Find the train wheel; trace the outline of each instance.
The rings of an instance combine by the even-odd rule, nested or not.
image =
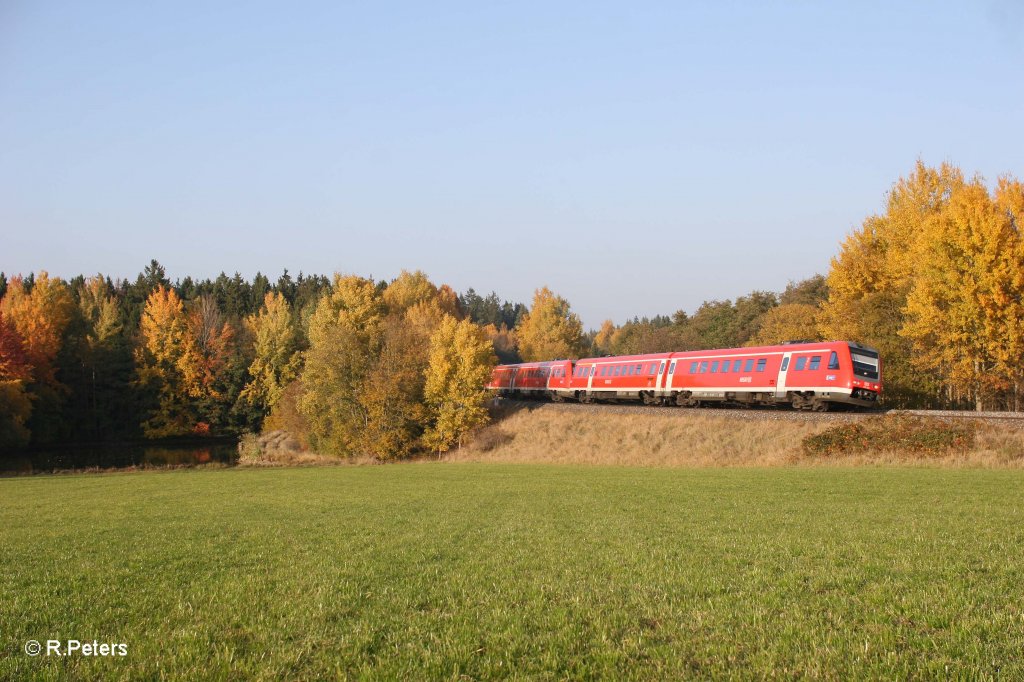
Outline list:
[[[814,400],[812,404],[811,410],[815,412],[828,412],[830,406],[828,402],[821,400]]]

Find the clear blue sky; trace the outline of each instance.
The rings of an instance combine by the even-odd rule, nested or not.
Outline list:
[[[885,191],[921,157],[929,165],[949,160],[992,181],[1001,173],[1024,174],[1024,15],[1018,2],[825,3],[809,2],[528,3],[144,2],[0,1],[0,271],[133,276],[153,257],[163,262],[171,277],[264,272],[349,272],[389,279],[403,269],[423,269],[436,281],[525,301],[544,283],[568,298],[589,327],[602,320],[694,309],[703,299],[728,298],[825,271],[843,236],[883,204]]]

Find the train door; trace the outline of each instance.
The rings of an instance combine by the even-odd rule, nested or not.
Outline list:
[[[509,390],[512,391],[516,389],[516,380],[519,369],[518,367],[513,367],[511,371],[511,376],[509,382]]]
[[[787,378],[788,370],[791,360],[791,353],[787,352],[783,357],[779,372],[775,395],[776,398],[785,398],[787,391]]]
[[[655,385],[656,391],[660,391],[663,387],[665,379],[665,373],[666,361],[661,359],[657,372],[657,379]]]

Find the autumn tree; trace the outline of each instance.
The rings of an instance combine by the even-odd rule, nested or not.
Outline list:
[[[579,317],[571,311],[568,301],[550,291],[546,286],[535,291],[533,304],[516,329],[520,353],[525,361],[549,360],[578,357],[585,353],[587,346]]]
[[[236,350],[236,332],[234,327],[221,311],[218,302],[210,295],[204,295],[190,303],[186,316],[186,333],[182,350],[178,363],[183,388],[188,398],[192,400],[197,416],[196,430],[207,431],[211,428],[225,427],[228,420],[228,412],[236,396],[231,395],[233,386],[230,376],[233,363],[239,360]]]
[[[462,439],[469,430],[486,422],[488,415],[485,405],[490,393],[484,388],[496,361],[492,345],[485,332],[468,320],[459,321],[450,316],[444,319],[431,340],[429,362],[426,372],[425,399],[431,411],[431,423],[424,436],[424,444],[435,452],[444,452],[457,444],[461,445]]]
[[[822,340],[818,328],[818,318],[819,310],[817,306],[807,303],[785,303],[769,310],[761,316],[757,332],[746,344],[751,346],[780,344],[785,341],[802,340],[813,341]]]
[[[137,385],[150,396],[146,417],[142,425],[144,433],[150,437],[178,435],[191,432],[198,420],[188,396],[188,392],[182,372],[182,359],[189,340],[189,325],[182,302],[174,290],[159,285],[148,297],[141,316],[140,325],[141,344],[136,350]]]
[[[421,330],[409,325],[401,315],[389,314],[383,322],[381,344],[377,353],[370,361],[370,368],[357,389],[356,399],[365,417],[365,422],[357,437],[359,454],[367,455],[379,460],[400,459],[409,455],[419,443],[427,416],[423,400],[425,354]],[[409,308],[415,311],[422,303]]]
[[[804,280],[798,281],[790,281],[785,289],[778,297],[779,305],[798,304],[804,304],[817,307],[828,300],[828,284],[825,276],[817,274]]]
[[[616,330],[616,326],[611,319],[607,319],[602,322],[601,328],[595,334],[592,345],[592,353],[597,356],[602,356],[612,354],[612,340]]]
[[[36,382],[58,387],[56,359],[62,345],[64,333],[72,319],[75,307],[69,288],[66,283],[59,279],[50,278],[46,271],[41,271],[29,290],[23,277],[17,276],[10,280],[6,294],[0,302],[0,310],[12,323],[23,341],[26,355],[34,370],[33,378]]]
[[[1024,334],[1024,241],[1013,220],[1012,211],[1003,210],[993,201],[981,180],[977,179],[954,189],[949,199],[938,212],[925,221],[913,257],[915,269],[905,308],[906,322],[899,333],[913,342],[913,361],[919,366],[940,376],[951,387],[969,386],[978,410],[982,409],[984,399],[1015,386],[1020,374]],[[1004,195],[1013,191],[1008,181],[999,188]]]
[[[2,307],[0,305],[0,380],[7,381],[19,381],[28,384],[32,379],[33,369],[25,347],[25,342],[12,320],[4,314]]]
[[[310,320],[309,335],[310,347],[306,354],[302,379],[303,393],[298,402],[299,409],[309,425],[309,441],[314,448],[324,453],[350,456],[360,454],[363,433],[369,419],[360,391],[378,356],[383,338],[384,305],[373,281],[359,277],[335,275],[333,290],[320,300]]]
[[[301,363],[301,339],[295,325],[290,306],[282,293],[266,293],[261,311],[247,318],[246,323],[254,339],[254,358],[248,369],[251,379],[242,392],[243,399],[268,411],[277,403],[286,386],[297,379]]]

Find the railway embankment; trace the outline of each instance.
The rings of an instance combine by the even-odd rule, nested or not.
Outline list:
[[[859,465],[900,464],[934,466],[1024,468],[1024,420],[968,418],[961,413],[930,415],[902,413],[811,413],[775,410],[651,408],[632,405],[589,405],[505,401],[493,410],[494,422],[477,433],[470,443],[446,457],[451,461],[478,461],[645,466],[726,466]]]

